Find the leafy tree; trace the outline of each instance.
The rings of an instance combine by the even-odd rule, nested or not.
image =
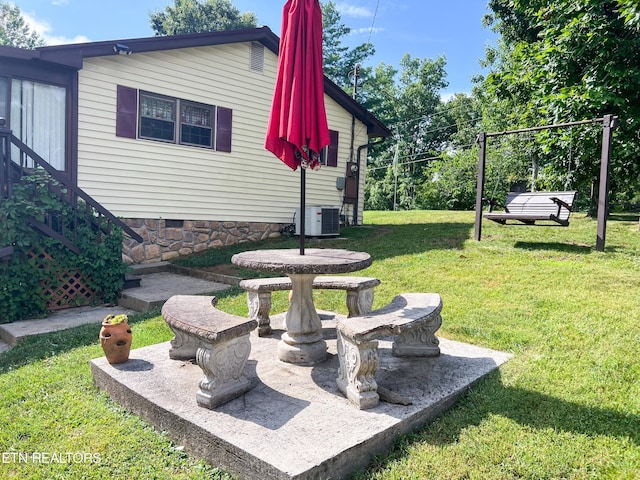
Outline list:
[[[417,207],[421,209],[454,210],[465,210],[474,208],[476,192],[478,155],[477,148],[444,153],[441,159],[433,162],[429,168],[430,176],[419,186],[417,200]]]
[[[251,12],[240,13],[238,9],[228,0],[208,0],[204,1],[194,0],[174,0],[174,7],[167,6],[164,11],[157,11],[150,14],[151,26],[157,36],[174,35],[215,31],[233,30],[249,28],[256,28],[257,20],[255,14]]]
[[[640,189],[640,143],[637,136],[637,124],[640,120],[640,41],[637,3],[624,0],[572,0],[534,1],[492,0],[489,5],[494,14],[486,19],[502,37],[502,45],[487,54],[487,60],[492,69],[483,84],[489,104],[501,106],[497,109],[489,109],[499,114],[509,112],[510,128],[549,124],[601,117],[611,112],[620,117],[620,125],[614,136],[615,157],[611,172],[611,187],[618,201],[629,201]],[[600,155],[598,142],[578,142],[573,135],[548,132],[536,155],[540,161],[540,169],[560,179],[567,166],[567,159],[572,156],[580,168],[573,172],[574,185],[586,196],[597,183]],[[595,212],[595,194],[591,206]]]
[[[447,101],[440,104],[436,112],[440,119],[442,134],[447,137],[449,142],[447,148],[451,150],[456,150],[469,148],[476,142],[477,134],[480,129],[480,124],[481,116],[480,106],[476,98],[462,93],[457,93]]]
[[[620,7],[622,13],[625,17],[627,23],[633,26],[637,29],[640,29],[640,4],[638,4],[637,0],[616,0]]]
[[[393,66],[381,62],[378,66],[369,70],[369,74],[360,82],[360,87],[358,91],[357,100],[378,118],[390,125],[397,120],[394,109],[394,102],[398,95],[396,82],[395,78],[398,72]]]
[[[334,1],[329,1],[321,4],[323,16],[323,67],[325,75],[351,94],[352,87],[350,74],[354,71],[356,65],[360,65],[376,52],[371,43],[364,43],[351,49],[342,44],[342,39],[350,34],[351,29],[342,23],[340,15]],[[360,78],[366,77],[371,69],[364,68],[360,70]]]
[[[418,186],[416,204],[417,208],[426,209],[450,209],[461,210],[474,208],[477,179],[478,150],[476,146],[477,133],[480,129],[480,114],[478,101],[473,97],[458,93],[446,102],[441,103],[435,112],[440,124],[438,128],[442,143],[440,157],[428,163],[424,169],[423,182]],[[493,162],[494,168],[498,164]]]
[[[447,129],[442,127],[446,121],[437,112],[441,104],[440,91],[447,86],[445,68],[446,61],[442,56],[435,60],[414,58],[407,53],[400,62],[400,72],[383,64],[373,71],[370,83],[362,88],[366,90],[364,103],[376,116],[389,125],[395,125],[394,142],[385,142],[380,148],[371,148],[365,196],[365,208],[379,208],[383,205],[393,208],[393,196],[395,192],[397,208],[410,209],[415,207],[416,189],[425,179],[426,159],[438,157],[447,144]],[[397,156],[398,182],[391,162]],[[378,182],[387,183],[394,182],[393,188],[377,186]]]
[[[5,2],[0,2],[0,45],[9,46],[19,48],[32,49],[45,45],[44,41],[36,32],[32,32],[22,16],[20,9],[16,6]]]

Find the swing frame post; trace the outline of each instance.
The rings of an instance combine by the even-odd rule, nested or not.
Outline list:
[[[612,135],[612,131],[617,125],[617,117],[610,114],[603,116],[602,150],[601,153],[601,163],[598,198],[597,227],[596,250],[601,252],[605,250],[606,228],[606,220],[608,215],[609,205],[610,168]]]
[[[474,236],[475,241],[481,241],[482,220],[482,216],[484,192],[485,177],[486,157],[486,147],[487,137],[485,132],[480,132],[477,137],[477,141],[479,145],[479,152],[478,173],[477,186],[476,209]]]

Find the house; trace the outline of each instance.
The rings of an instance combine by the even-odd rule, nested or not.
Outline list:
[[[279,39],[268,27],[254,29],[52,46],[29,51],[0,46],[0,117],[6,118],[6,128],[56,170],[64,181],[78,187],[127,227],[123,254],[128,263],[145,263],[166,260],[217,246],[279,235],[283,228],[294,223],[300,192],[300,173],[292,171],[263,147],[276,74]],[[391,135],[390,130],[330,80],[325,78],[325,101],[332,143],[323,154],[323,167],[306,175],[306,205],[335,206],[348,224],[361,224],[367,143]]]

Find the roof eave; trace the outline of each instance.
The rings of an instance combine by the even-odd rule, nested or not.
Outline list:
[[[13,59],[24,60],[31,60],[38,59],[40,55],[38,51],[29,49],[17,48],[8,46],[0,45],[0,57]]]
[[[259,28],[210,32],[191,34],[123,39],[42,47],[37,49],[41,59],[76,67],[81,69],[83,58],[117,55],[113,47],[117,44],[127,45],[133,54],[140,53],[167,50],[253,41],[259,42],[272,51],[277,54],[278,50],[279,39],[267,26]]]

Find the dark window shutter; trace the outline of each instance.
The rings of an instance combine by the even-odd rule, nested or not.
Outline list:
[[[338,165],[338,145],[339,131],[329,130],[331,144],[328,147],[327,153],[327,157],[326,166],[337,167]]]
[[[217,108],[216,137],[216,151],[231,152],[232,128],[232,110],[228,108],[218,107]]]
[[[137,113],[137,90],[133,88],[117,85],[117,104],[116,127],[116,136],[136,139]]]

